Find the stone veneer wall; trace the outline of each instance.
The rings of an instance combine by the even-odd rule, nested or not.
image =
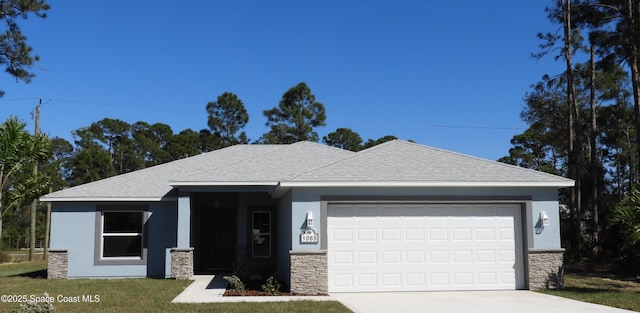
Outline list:
[[[564,284],[564,270],[563,259],[564,249],[541,249],[539,250],[533,249],[529,251],[528,259],[529,265],[529,289],[533,290],[538,289],[550,289],[563,288]]]
[[[290,288],[292,293],[311,294],[326,294],[328,291],[328,275],[327,250],[317,250],[315,251],[290,251]]]
[[[173,248],[170,250],[171,260],[171,277],[180,280],[188,279],[194,275],[193,264],[193,248]]]
[[[48,261],[47,279],[64,279],[68,278],[68,250],[62,250],[50,249],[48,252]]]

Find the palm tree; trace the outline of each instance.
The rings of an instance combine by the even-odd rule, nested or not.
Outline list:
[[[25,203],[34,199],[43,194],[48,185],[48,180],[45,176],[21,175],[19,181],[16,174],[30,172],[31,167],[37,162],[48,159],[51,154],[51,145],[49,139],[43,135],[33,136],[25,130],[26,124],[14,117],[10,117],[9,119],[0,125],[0,239],[2,235],[2,217],[5,213],[14,208],[21,203]],[[3,207],[3,196],[7,196],[7,205]]]
[[[640,259],[640,228],[640,189],[634,188],[630,193],[609,215],[609,226],[617,228],[620,232],[621,238],[620,256],[622,257],[621,261],[623,261],[624,265],[636,268]]]

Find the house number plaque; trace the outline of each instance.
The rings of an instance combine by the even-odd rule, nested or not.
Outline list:
[[[319,239],[319,237],[317,233],[312,229],[305,229],[300,235],[300,243],[303,244],[314,244],[318,243]]]

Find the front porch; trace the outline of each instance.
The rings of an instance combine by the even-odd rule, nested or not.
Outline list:
[[[207,275],[223,273],[233,273],[246,280],[263,280],[278,271],[280,249],[290,249],[285,240],[280,243],[278,234],[279,204],[277,199],[273,199],[268,192],[254,191],[180,191],[178,199],[178,211],[177,246],[170,251],[171,277],[178,279],[188,279],[194,275]],[[285,262],[289,262],[288,257]]]

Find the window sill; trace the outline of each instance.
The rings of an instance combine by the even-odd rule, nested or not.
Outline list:
[[[113,257],[115,258],[110,258],[96,259],[93,264],[97,266],[102,265],[146,265],[146,259],[142,258]]]

